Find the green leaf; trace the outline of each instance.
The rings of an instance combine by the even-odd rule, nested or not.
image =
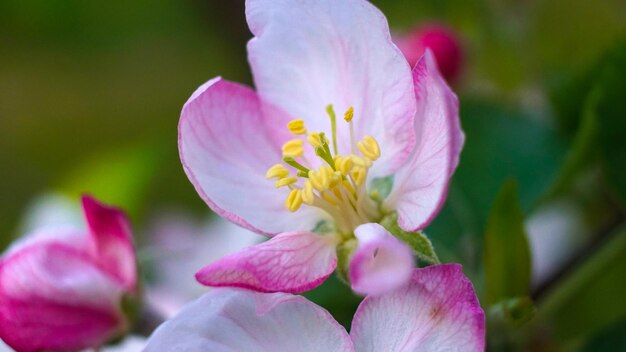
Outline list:
[[[597,94],[589,94],[585,100],[582,120],[573,140],[572,144],[566,155],[565,159],[560,169],[559,174],[554,183],[549,195],[556,195],[567,191],[580,174],[583,171],[594,165],[593,161],[598,159],[598,154],[597,144],[598,136],[598,129],[596,116],[593,112],[592,107],[597,99]]]
[[[520,205],[525,212],[537,205],[553,184],[566,153],[566,142],[555,128],[542,119],[519,110],[491,104],[472,101],[461,101],[461,116],[466,138],[466,144],[461,154],[461,159],[454,178],[450,201],[455,207],[466,209],[464,216],[473,219],[477,226],[475,236],[481,237],[491,204],[503,183],[510,178],[516,179],[519,184],[520,194]]]
[[[430,240],[421,232],[406,232],[400,228],[397,222],[397,213],[394,212],[383,219],[380,224],[396,237],[411,247],[416,256],[427,264],[436,264],[440,263],[433,246]]]
[[[626,334],[623,333],[626,331],[626,320],[619,321],[620,322],[601,332],[589,340],[582,349],[581,352],[611,351],[626,351]]]
[[[509,180],[503,185],[494,202],[489,215],[486,227],[484,249],[484,257],[487,303],[491,305],[505,299],[529,295],[531,272],[531,261],[529,248],[523,222],[523,216],[517,194],[517,183],[513,180]]]
[[[575,102],[571,105],[580,107],[581,121],[568,154],[553,188],[552,193],[560,193],[567,189],[580,174],[591,167],[597,166],[597,162],[601,161],[608,179],[621,196],[622,200],[626,201],[626,144],[622,143],[626,135],[626,100],[622,98],[626,87],[626,40],[622,43],[611,50],[597,62],[586,83],[579,88]],[[586,87],[584,98],[579,97]]]
[[[603,68],[594,88],[597,95],[595,110],[598,121],[598,140],[607,177],[620,196],[624,204],[626,204],[626,102],[624,95],[626,88],[626,39],[613,51]]]
[[[621,320],[626,318],[626,306],[623,302],[626,295],[626,282],[623,277],[626,272],[626,227],[622,227],[611,235],[609,240],[589,258],[564,279],[539,302],[537,320],[540,325],[548,327],[555,337],[564,340],[578,339],[582,340]]]

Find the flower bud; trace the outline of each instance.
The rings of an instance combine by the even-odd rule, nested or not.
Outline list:
[[[76,351],[88,348],[97,348],[112,339],[122,336],[131,325],[122,306],[124,302],[132,301],[137,295],[137,281],[136,259],[129,224],[125,216],[120,210],[102,205],[91,197],[83,197],[82,204],[87,226],[87,230],[68,228],[44,228],[12,245],[0,260],[0,338],[17,351]]]
[[[427,47],[431,50],[436,59],[438,67],[441,73],[450,84],[458,78],[463,66],[463,53],[460,40],[456,34],[450,29],[440,24],[428,24],[417,28],[409,32],[402,36],[396,36],[394,41],[409,62],[412,68],[424,53]]]

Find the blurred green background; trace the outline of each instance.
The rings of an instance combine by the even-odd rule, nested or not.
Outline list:
[[[626,350],[624,331],[626,323],[626,135],[626,3],[622,0],[481,0],[377,1],[373,1],[388,17],[392,30],[399,34],[425,22],[440,22],[456,30],[465,51],[462,77],[454,87],[461,100],[461,120],[468,139],[445,208],[427,231],[443,261],[461,262],[474,283],[489,318],[489,351],[571,351]],[[201,218],[210,213],[182,172],[177,149],[177,122],[182,105],[197,86],[215,75],[252,84],[244,45],[251,36],[245,23],[243,1],[43,1],[3,0],[0,7],[0,249],[20,234],[20,220],[33,198],[54,190],[77,200],[84,191],[129,211],[140,243],[146,242],[144,225],[160,209],[177,209]],[[335,279],[307,295],[329,309],[343,324],[348,324],[359,300]]]

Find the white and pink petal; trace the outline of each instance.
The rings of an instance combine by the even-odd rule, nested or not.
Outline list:
[[[366,297],[358,308],[352,323],[351,336],[358,352],[390,351],[406,352],[411,351],[457,351],[480,352],[485,350],[485,318],[471,283],[463,274],[460,265],[452,264],[443,264],[415,270],[410,284],[391,293],[374,297]]]
[[[77,248],[74,243],[65,243],[66,238],[71,240],[73,236],[63,236],[60,241],[45,235],[46,238],[28,243],[11,252],[0,261],[0,338],[17,350],[24,351],[53,350],[78,350],[89,347],[99,346],[126,328],[126,321],[119,307],[123,290],[115,278],[103,271],[88,251]]]
[[[351,258],[349,266],[349,279],[353,290],[359,294],[370,295],[377,295],[394,290],[408,283],[411,277],[415,262],[410,249],[380,225],[375,223],[362,224],[355,229],[354,233],[358,241],[358,246]]]
[[[263,103],[254,91],[244,86],[224,80],[218,77],[207,82],[194,92],[183,108],[179,124],[179,152],[184,169],[197,191],[210,208],[221,216],[239,225],[261,234],[272,235],[287,231],[312,229],[321,216],[315,208],[304,207],[295,213],[290,213],[285,207],[284,202],[289,192],[289,188],[276,189],[273,181],[265,179],[265,174],[270,167],[282,160],[281,145],[290,138],[286,126],[289,120],[284,113]]]
[[[150,338],[145,351],[257,351],[261,352],[288,351],[321,351],[346,352],[355,351],[346,330],[336,322],[328,312],[302,297],[283,293],[264,294],[246,290],[221,288],[213,290],[188,305],[176,316],[159,327]]]
[[[102,204],[92,197],[88,196],[82,196],[82,203],[84,214],[92,243],[91,249],[100,266],[109,274],[117,279],[126,291],[131,292],[136,289],[137,281],[137,269],[135,252],[130,224],[124,212],[119,209]]]
[[[415,148],[407,161],[394,176],[394,185],[391,193],[384,203],[385,208],[397,210],[399,226],[406,231],[416,231],[424,228],[432,221],[445,202],[450,179],[459,162],[459,157],[464,141],[464,135],[461,129],[457,98],[438,71],[435,60],[429,49],[413,69],[414,84],[418,107],[414,126],[417,138]]]
[[[207,286],[222,287],[236,287],[245,288],[261,292],[282,292],[297,293],[310,290],[320,285],[335,269],[337,262],[334,239],[330,237],[308,232],[291,232],[280,234],[263,243],[246,248],[239,252],[229,255],[206,266],[196,274],[196,279],[201,283]]]
[[[246,0],[246,17],[251,30],[255,37],[248,43],[249,58],[256,87],[262,99],[281,108],[293,117],[303,119],[310,131],[330,133],[330,122],[324,108],[329,104],[333,104],[338,115],[339,153],[350,154],[350,141],[348,125],[342,121],[341,116],[350,106],[354,107],[354,127],[356,138],[362,138],[366,133],[376,138],[381,145],[382,153],[370,174],[386,176],[398,168],[408,156],[415,142],[414,132],[411,127],[416,108],[415,95],[409,66],[402,54],[392,42],[387,22],[383,14],[369,2],[362,0],[295,0]]]

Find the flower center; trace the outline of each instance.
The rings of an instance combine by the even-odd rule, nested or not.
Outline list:
[[[308,133],[303,120],[293,120],[288,123],[287,127],[292,134],[301,137],[290,140],[282,146],[283,162],[270,167],[265,176],[269,179],[275,178],[275,187],[288,187],[290,191],[285,202],[285,207],[292,212],[296,211],[304,204],[322,209],[332,217],[338,230],[343,233],[350,233],[359,225],[380,217],[377,204],[368,196],[365,183],[369,169],[380,156],[380,148],[378,143],[372,136],[366,135],[356,144],[355,142],[352,121],[355,112],[351,106],[344,114],[344,121],[349,125],[350,135],[350,154],[342,155],[338,152],[336,116],[332,105],[328,105],[325,110],[330,118],[332,143],[328,140],[324,132],[314,132]],[[319,159],[317,168],[312,168],[311,155],[305,155],[305,139],[314,152],[313,158]],[[358,156],[356,149],[360,152]]]

